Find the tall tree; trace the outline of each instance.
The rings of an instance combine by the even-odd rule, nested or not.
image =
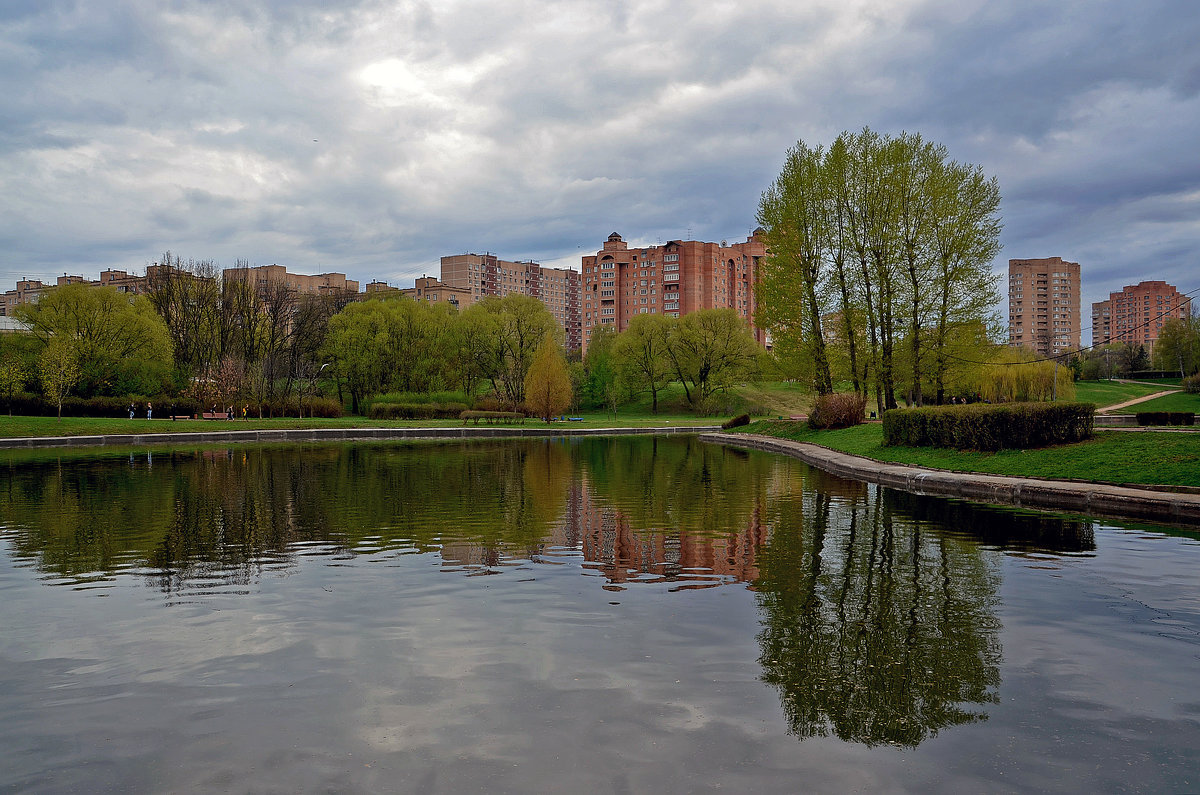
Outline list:
[[[652,399],[652,413],[657,414],[659,393],[672,379],[674,370],[667,350],[672,328],[679,321],[660,315],[638,315],[632,319],[627,329],[619,334],[613,349],[621,375],[622,382],[639,391],[649,391]]]
[[[733,309],[708,309],[690,313],[671,324],[667,340],[667,356],[678,380],[683,385],[688,402],[695,407],[702,407],[710,396],[757,375],[761,350],[751,334],[747,325]]]
[[[524,382],[525,402],[537,415],[547,422],[567,409],[572,401],[572,387],[565,360],[559,345],[553,335],[546,335],[534,355]]]
[[[63,401],[80,377],[79,354],[74,341],[66,336],[55,336],[48,342],[39,359],[39,373],[43,391],[48,400],[57,405],[57,419],[61,422]]]

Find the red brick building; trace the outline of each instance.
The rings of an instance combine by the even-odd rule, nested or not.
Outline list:
[[[757,234],[752,234],[745,242],[732,244],[695,241],[671,241],[661,246],[630,249],[621,236],[614,231],[596,255],[583,256],[583,346],[585,350],[592,331],[603,326],[621,331],[627,328],[631,319],[638,314],[658,314],[679,317],[701,309],[732,308],[748,323],[760,344],[766,344],[766,332],[753,327],[755,303],[754,289],[758,265],[767,252]]]
[[[1172,318],[1186,318],[1190,310],[1189,299],[1165,281],[1143,281],[1135,285],[1123,287],[1121,291],[1110,293],[1109,300],[1092,303],[1092,345],[1098,346],[1116,342],[1127,342],[1135,346],[1144,345],[1150,352],[1165,321]]]

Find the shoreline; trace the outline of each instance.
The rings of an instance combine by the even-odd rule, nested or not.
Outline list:
[[[840,452],[813,444],[754,434],[730,434],[702,432],[699,438],[705,442],[766,451],[790,456],[833,474],[924,495],[952,497],[986,503],[1127,519],[1144,519],[1200,529],[1200,495],[1078,481],[1064,481],[959,472],[888,463]]]
[[[0,449],[23,449],[69,447],[142,446],[193,443],[197,444],[296,441],[361,441],[399,439],[535,438],[540,437],[607,436],[645,434],[663,434],[667,435],[708,433],[720,430],[720,425],[587,428],[553,427],[498,427],[494,426],[362,428],[329,428],[250,430],[144,433],[0,438]]]

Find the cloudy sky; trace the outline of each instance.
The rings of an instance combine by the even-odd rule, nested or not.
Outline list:
[[[758,197],[778,172],[788,145],[829,142],[842,130],[916,131],[1000,179],[1005,226],[998,269],[1010,258],[1061,256],[1083,264],[1085,303],[1140,278],[1166,278],[1185,292],[1200,288],[1200,7],[1195,0],[1030,1],[940,0],[506,0],[502,2],[255,0],[216,2],[153,0],[4,0],[0,5],[0,284],[70,273],[93,277],[107,266],[139,272],[165,250],[230,266],[238,258],[304,273],[336,271],[404,286],[421,274],[437,275],[440,255],[472,251],[575,267],[615,229],[636,245],[681,238],[738,241],[753,227]]]

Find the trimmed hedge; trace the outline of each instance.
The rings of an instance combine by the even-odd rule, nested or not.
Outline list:
[[[738,427],[750,424],[750,418],[748,414],[741,414],[727,421],[722,424],[722,429],[727,430]]]
[[[1157,412],[1139,412],[1135,414],[1138,426],[1154,426],[1185,425],[1190,426],[1195,424],[1195,412],[1179,412],[1159,411]]]
[[[937,447],[966,450],[1026,449],[1081,441],[1092,437],[1095,405],[1090,403],[1038,403],[1029,403],[956,405],[888,410],[883,415],[884,444],[920,447]]]
[[[375,403],[371,406],[369,415],[371,419],[389,420],[396,419],[450,419],[459,418],[462,412],[466,410],[467,406],[461,403]]]
[[[486,420],[490,424],[500,421],[518,421],[523,422],[527,415],[520,412],[495,411],[465,410],[460,413],[459,417],[463,420],[464,426],[470,420],[474,420],[477,426],[481,420]]]
[[[808,420],[809,427],[816,430],[844,428],[862,424],[865,418],[866,397],[855,393],[836,393],[818,396]]]

